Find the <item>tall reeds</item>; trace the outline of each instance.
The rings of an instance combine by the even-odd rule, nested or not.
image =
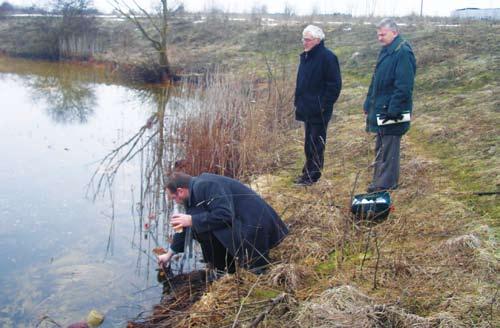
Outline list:
[[[59,51],[60,57],[65,58],[81,59],[86,60],[92,58],[96,52],[102,51],[103,45],[100,41],[95,30],[90,32],[84,31],[83,33],[77,34],[61,35],[59,38]]]
[[[194,90],[194,99],[191,108],[187,110],[175,134],[183,153],[183,169],[192,174],[198,174],[202,172],[210,172],[232,177],[242,177],[257,173],[263,173],[277,166],[279,159],[276,155],[276,150],[283,145],[284,139],[283,131],[289,124],[286,120],[286,115],[276,115],[276,105],[279,101],[279,97],[274,94],[268,97],[265,90],[259,89],[258,85],[231,74],[217,73],[208,78],[204,87],[200,86]]]

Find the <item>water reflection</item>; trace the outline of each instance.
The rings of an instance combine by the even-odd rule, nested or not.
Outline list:
[[[160,300],[161,288],[156,280],[156,260],[151,249],[160,246],[166,248],[172,232],[168,221],[172,212],[181,210],[168,203],[164,196],[164,173],[183,155],[176,145],[175,129],[191,105],[182,89],[158,88],[129,88],[112,84],[100,72],[81,68],[77,70],[66,65],[20,61],[5,62],[0,57],[0,112],[9,120],[0,120],[0,153],[7,155],[0,164],[0,287],[0,327],[33,327],[40,317],[48,316],[63,325],[83,319],[91,308],[96,308],[107,316],[103,327],[125,326],[127,320],[149,309]],[[191,257],[185,255],[173,268],[175,272],[200,268],[198,254]],[[93,203],[86,196],[96,196]],[[93,184],[88,185],[94,173]]]
[[[0,57],[0,73],[9,73],[7,74],[0,74],[5,78],[11,74],[22,78],[30,94],[30,98],[37,107],[43,104],[50,117],[57,123],[72,123],[79,124],[86,123],[93,114],[97,104],[95,88],[97,83],[108,83],[116,84],[118,81],[107,71],[103,68],[95,69],[89,66],[82,66],[69,63],[34,62],[29,60],[15,59],[4,57]]]
[[[173,233],[169,221],[172,214],[183,210],[172,202],[168,202],[165,196],[165,174],[172,170],[178,159],[182,157],[182,153],[176,146],[176,134],[177,128],[188,106],[187,100],[172,94],[179,91],[171,88],[157,88],[138,90],[137,98],[156,110],[153,113],[138,130],[134,135],[108,153],[98,165],[90,182],[91,192],[94,198],[101,196],[109,195],[111,202],[113,202],[112,190],[115,178],[124,163],[138,157],[140,162],[140,188],[131,194],[138,195],[139,199],[133,202],[135,206],[133,213],[135,227],[132,246],[137,249],[136,271],[140,272],[142,267],[147,270],[145,276],[149,277],[150,264],[156,262],[156,258],[151,251],[156,248],[167,248]],[[187,238],[186,253],[173,262],[173,270],[177,273],[187,272],[201,268],[200,259],[201,253],[195,246],[192,238]],[[113,234],[115,221],[111,216],[110,233],[108,240],[107,253],[112,251]]]
[[[28,72],[0,74],[0,111],[5,120],[0,120],[0,153],[6,155],[0,163],[0,278],[0,327],[34,327],[40,317],[49,316],[62,325],[81,320],[93,307],[106,314],[105,327],[125,326],[127,320],[157,303],[160,297],[161,288],[155,280],[156,261],[150,257],[152,238],[145,239],[137,218],[136,203],[140,202],[142,167],[148,167],[147,158],[154,150],[145,146],[136,157],[122,164],[108,193],[93,203],[85,197],[85,190],[96,163],[110,150],[122,144],[143,127],[158,109],[138,97],[139,91],[114,85],[106,85],[75,77],[71,83],[60,74],[50,75],[50,69],[60,67],[56,64],[43,70],[34,63],[30,63],[32,70],[44,73],[38,76]],[[65,121],[75,124],[59,124],[45,108],[59,108],[62,100],[58,96],[75,99],[73,108],[89,108],[89,112],[67,114],[67,109],[62,110]],[[145,145],[158,124],[153,124],[139,145]],[[80,96],[72,98],[64,91],[67,87]],[[147,221],[146,206],[142,206],[142,220]],[[43,94],[35,102],[31,101],[34,92]],[[2,65],[0,58],[0,71],[16,65]],[[75,85],[84,85],[88,91],[81,92]],[[86,124],[80,124],[82,117],[86,117]],[[159,243],[165,243],[162,238],[158,238]],[[141,243],[141,247],[130,247]]]
[[[46,104],[46,109],[48,114],[55,122],[64,124],[71,123],[77,123],[82,124],[87,122],[89,118],[94,112],[96,105],[96,96],[92,85],[76,81],[71,78],[72,75],[64,74],[60,76],[41,76],[27,81],[27,86],[31,89],[32,99],[34,103],[42,102]]]

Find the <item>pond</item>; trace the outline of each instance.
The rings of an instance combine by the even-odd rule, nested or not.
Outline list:
[[[111,179],[107,176],[97,198],[93,200],[98,178],[102,173],[117,166],[99,167],[100,161],[114,149],[125,143],[140,130],[161,105],[169,116],[175,109],[173,104],[182,102],[182,97],[173,102],[157,102],[156,90],[126,86],[114,81],[102,70],[67,64],[45,63],[0,58],[0,154],[0,226],[0,327],[33,327],[44,318],[49,318],[64,326],[84,319],[90,310],[95,309],[106,315],[103,327],[125,326],[127,321],[158,303],[161,296],[161,287],[156,279],[156,261],[151,251],[156,245],[167,247],[164,241],[169,232],[163,221],[150,222],[157,227],[154,234],[144,231],[145,217],[155,220],[160,216],[167,217],[162,194],[158,194],[155,202],[163,202],[159,205],[140,196],[144,181],[144,169],[148,164],[144,138],[137,144],[145,147],[136,156],[123,162]],[[151,133],[145,128],[145,136]],[[90,183],[95,171],[94,183]]]

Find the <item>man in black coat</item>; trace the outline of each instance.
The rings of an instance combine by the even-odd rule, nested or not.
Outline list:
[[[297,178],[295,182],[299,185],[310,185],[316,182],[320,177],[324,162],[324,155],[327,127],[332,115],[334,105],[340,94],[342,84],[339,63],[335,54],[324,46],[324,33],[318,26],[310,25],[303,30],[303,40],[304,51],[300,56],[300,63],[298,69],[294,103],[296,119],[305,123],[305,135],[304,148],[306,160],[302,170],[302,175]]]
[[[222,176],[204,173],[197,177],[193,177],[184,173],[176,172],[169,177],[166,190],[169,198],[186,207],[186,214],[173,214],[171,221],[174,230],[180,232],[175,234],[169,250],[166,254],[159,256],[158,261],[161,266],[168,263],[173,255],[184,250],[184,242],[187,233],[192,233],[193,237],[200,242],[205,261],[217,269],[223,271],[234,272],[236,263],[247,268],[261,268],[269,264],[268,254],[270,249],[278,245],[288,232],[287,228],[273,208],[251,189],[237,180]]]

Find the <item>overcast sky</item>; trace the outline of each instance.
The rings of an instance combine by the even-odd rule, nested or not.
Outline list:
[[[183,2],[187,11],[200,11],[211,8],[217,8],[227,12],[250,12],[252,7],[265,5],[269,13],[283,12],[286,3],[298,14],[309,14],[314,10],[318,13],[330,13],[337,12],[358,15],[364,15],[373,12],[378,16],[401,16],[413,13],[419,14],[421,3],[423,1],[423,11],[424,15],[429,15],[448,16],[452,10],[456,9],[470,7],[487,8],[500,8],[500,0],[268,0],[168,0],[173,5]],[[0,2],[7,1],[13,4],[20,5],[29,5],[34,4],[39,6],[43,6],[52,0],[0,0]],[[93,0],[93,2],[98,9],[105,12],[110,12],[111,7],[108,0]],[[138,3],[147,7],[154,3],[158,3],[158,0],[136,0]]]

